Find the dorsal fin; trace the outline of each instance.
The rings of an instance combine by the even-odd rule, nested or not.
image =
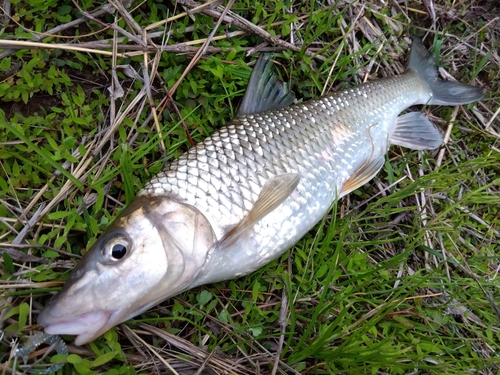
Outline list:
[[[259,195],[252,208],[246,216],[220,240],[220,245],[224,247],[232,243],[241,235],[276,208],[291,195],[299,183],[300,179],[300,175],[297,173],[288,173],[271,178],[266,181]]]
[[[276,75],[273,70],[273,66],[271,62],[272,54],[262,54],[259,58],[252,72],[245,94],[238,110],[237,115],[242,115],[253,114],[273,109],[283,108],[293,103],[295,98],[294,94],[287,89],[285,85]]]

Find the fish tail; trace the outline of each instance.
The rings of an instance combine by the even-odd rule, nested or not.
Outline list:
[[[457,82],[438,80],[438,73],[434,58],[423,45],[420,38],[414,38],[409,61],[408,68],[416,71],[419,75],[428,85],[432,92],[430,100],[424,104],[439,105],[456,105],[467,104],[479,100],[483,95],[483,91],[481,88]]]

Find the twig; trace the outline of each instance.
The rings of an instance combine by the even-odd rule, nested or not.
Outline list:
[[[138,341],[143,345],[166,366],[174,375],[179,375],[177,371],[156,351],[153,347],[146,342],[138,335],[135,332],[125,325],[122,325],[122,329],[124,329],[128,330],[131,335],[132,335],[134,339]]]
[[[361,207],[366,205],[368,202],[372,201],[377,197],[380,195],[384,194],[384,192],[388,191],[392,188],[397,185],[408,177],[404,176],[402,177],[378,192],[374,195],[373,195],[369,198],[363,201],[349,211],[350,212],[354,212],[358,211]]]
[[[173,16],[161,21],[159,21],[148,26],[143,30],[148,31],[163,25],[167,23],[186,16],[189,15],[185,12],[184,12],[177,15]]]
[[[92,141],[87,147],[87,151],[80,162],[76,168],[72,173],[73,176],[83,182],[84,179],[87,173],[86,170],[92,159],[90,151],[94,142]],[[41,216],[43,216],[49,212],[56,205],[67,196],[71,189],[74,185],[71,180],[67,180],[63,186],[58,193],[42,211]],[[38,193],[37,197],[41,196]]]
[[[145,85],[147,96],[153,117],[155,126],[157,131],[160,142],[160,147],[164,156],[166,156],[167,152],[159,122],[157,108],[154,102],[153,95],[152,97],[151,82],[147,67],[147,65],[143,64],[144,85]],[[147,57],[145,54],[144,58],[147,59]]]
[[[493,115],[490,119],[485,126],[485,130],[488,131],[493,122],[500,113],[500,106],[499,106]]]
[[[9,48],[17,50],[20,49],[28,49],[32,48],[45,49],[53,49],[68,50],[98,54],[108,56],[112,56],[112,52],[75,46],[75,45],[66,44],[44,43],[36,42],[22,41],[0,40],[0,48]],[[119,57],[129,57],[129,54],[118,54]]]
[[[117,39],[118,35],[117,30],[113,30],[113,43],[111,67],[111,72],[112,76],[111,85],[108,89],[110,92],[110,100],[109,123],[114,125],[116,121],[116,99],[121,98],[124,94],[123,88],[122,88],[118,78],[117,71]],[[113,148],[113,138],[110,138],[110,147]],[[115,23],[117,18],[115,14]]]
[[[458,115],[459,106],[455,106],[451,115],[451,117],[448,123],[448,126],[444,137],[443,144],[444,146],[448,143],[454,125],[454,121],[456,120],[457,113]],[[446,147],[442,147],[439,151],[438,158],[437,156],[436,166],[435,170],[436,170],[441,166],[444,155],[446,151]]]
[[[157,22],[146,27],[144,30],[148,31],[161,26],[165,24],[186,16],[191,15],[197,12],[201,12],[202,9],[206,7],[211,7],[215,4],[220,2],[220,0],[212,0],[200,5],[199,7],[188,12],[183,12],[179,14]]]
[[[142,35],[143,34],[143,30],[126,9],[121,1],[112,0],[108,0],[112,6],[116,9],[123,19],[131,28],[135,30],[138,35]],[[145,45],[148,42],[144,41],[143,41]]]
[[[108,50],[113,48],[107,40],[103,40],[92,42],[85,42],[72,44],[42,43],[19,41],[0,40],[0,48],[7,47],[17,50],[34,48],[39,49],[54,49],[83,52],[108,56],[112,56],[113,52]],[[160,46],[156,45],[143,47],[135,45],[131,45],[117,44],[116,48],[120,51],[131,51],[129,52],[117,53],[117,57],[127,58],[142,55],[146,52],[153,53],[158,52],[187,53],[197,53],[201,47],[194,46],[194,45],[204,43],[205,39],[200,39],[194,41]],[[217,53],[230,51],[235,48],[229,47],[225,47],[207,46],[205,52],[212,53]],[[288,49],[283,47],[264,47],[257,50],[264,52],[278,52]],[[217,40],[226,39],[240,34],[240,32],[234,32],[221,36],[215,37],[211,40]],[[256,47],[240,47],[243,50],[250,51]],[[310,51],[316,51],[321,50],[318,48],[309,48]],[[17,69],[11,69],[12,72]],[[125,38],[117,38],[120,40]]]
[[[13,260],[20,262],[33,262],[38,263],[45,264],[49,263],[49,259],[44,258],[24,253],[24,252],[11,247],[7,247],[9,248],[0,248],[0,254],[4,254],[5,253],[9,255]]]
[[[204,350],[194,345],[187,340],[147,324],[141,323],[137,323],[141,328],[161,338],[170,344],[191,355],[197,359],[204,360],[209,357],[210,366],[216,366],[224,371],[234,373],[235,369],[244,369],[241,365],[236,363],[232,363],[232,366],[228,365],[223,358],[220,357],[216,354],[208,353]],[[185,359],[183,360],[189,361],[189,359]]]
[[[72,21],[49,30],[44,33],[37,35],[30,40],[33,42],[37,42],[45,38],[45,37],[49,37],[55,34],[73,27],[85,22],[90,18],[84,15],[80,18]],[[107,13],[111,10],[111,6],[109,4],[105,4],[101,9],[92,13],[88,13],[93,19]],[[11,55],[16,52],[16,49],[8,49],[0,54],[0,60]]]
[[[415,193],[416,202],[420,209],[420,214],[422,226],[424,228],[428,227],[427,226],[429,216],[428,213],[428,206],[427,201],[426,190],[423,190],[419,193]],[[424,164],[423,155],[421,151],[419,151],[419,161],[418,168],[419,178],[423,178],[425,174],[424,169]],[[430,231],[431,230],[425,229],[424,236],[424,241],[427,247],[433,248],[432,243]],[[429,259],[429,253],[425,251],[424,258],[424,264],[427,269],[432,269],[428,261]],[[435,255],[433,255],[434,263],[437,267],[438,262]]]
[[[132,109],[136,107],[137,103],[145,97],[147,93],[145,88],[143,87],[137,94],[131,102],[123,112],[118,116],[113,124],[111,124],[111,128],[107,130],[106,134],[100,141],[93,151],[92,155],[97,155],[108,141],[112,137],[119,126],[123,121],[126,116],[132,111]]]
[[[184,119],[181,114],[176,103],[175,103],[173,98],[170,92],[163,81],[161,81],[161,83],[165,92],[167,96],[167,98],[160,103],[161,108],[162,106],[162,112],[164,108],[165,108],[169,101],[172,105],[178,116],[184,129],[190,143],[191,147],[195,146],[195,144],[194,140],[193,140],[188,127],[185,122]]]
[[[224,323],[215,317],[196,307],[181,299],[177,299],[177,301],[195,311],[219,326],[228,334],[235,337],[235,343],[241,342],[245,342],[248,347],[254,351],[261,350],[267,362],[268,358],[274,360],[275,356],[263,345],[258,341],[252,341],[252,337],[248,341],[249,334],[245,332],[244,335],[248,336],[243,338],[243,335],[238,334],[232,326],[226,323]],[[289,374],[300,375],[295,369],[280,360],[281,367],[283,367]],[[230,315],[231,317],[244,315],[246,310],[243,310]],[[245,359],[255,367],[258,365],[247,356]],[[311,298],[306,298],[304,299],[298,299],[294,302],[302,302],[306,301],[310,302]],[[261,305],[262,309],[267,306],[273,306],[279,302]],[[192,350],[199,350],[198,347]],[[172,343],[172,345],[177,346],[176,344]],[[233,367],[237,367],[235,363]],[[172,335],[174,337],[178,337],[173,335]]]
[[[301,48],[285,41],[277,37],[272,36],[270,33],[255,25],[249,21],[229,10],[223,18],[223,22],[237,27],[252,34],[254,34],[273,44],[296,52],[300,52]],[[202,13],[216,19],[220,18],[225,8],[219,5],[218,10],[207,9],[203,9]],[[192,9],[200,6],[200,4],[192,0],[177,0],[175,1]],[[323,56],[314,54],[314,53],[306,49],[305,54],[310,57],[314,57],[322,61],[326,60]]]
[[[28,232],[36,223],[41,215],[40,215],[43,210],[45,206],[45,203],[42,203],[20,232],[18,234],[12,241],[12,244],[21,244],[24,240]]]
[[[169,97],[169,99],[172,99],[173,95],[180,84],[189,72],[195,65],[203,54],[206,52],[207,48],[211,41],[215,33],[229,9],[234,2],[234,0],[229,0],[228,4],[224,11],[220,16],[215,26],[212,31],[206,39],[204,43],[200,49],[196,53],[184,71],[181,76],[170,90],[167,90],[167,94]],[[182,122],[184,128],[191,144],[191,146],[194,146],[194,142],[184,122]],[[179,117],[180,115],[179,111],[178,113]],[[182,119],[182,116],[179,118]]]
[[[452,257],[461,270],[467,273],[475,282],[478,287],[482,291],[484,296],[487,300],[496,316],[500,321],[500,307],[496,303],[492,295],[487,292],[480,281],[481,278],[475,273],[471,269],[467,261],[463,261],[463,265],[454,257]],[[457,245],[453,243],[455,245],[455,249],[460,255],[461,259],[466,259],[466,258]]]
[[[197,51],[195,55],[186,68],[181,76],[170,90],[170,95],[174,96],[173,95],[178,87],[182,81],[206,50],[206,49],[214,35],[218,27],[221,23],[233,2],[235,0],[230,0],[227,7],[225,9],[223,14],[218,14],[218,20],[216,25],[205,41],[202,47]],[[191,3],[195,3],[189,0]],[[200,4],[196,4],[197,7]],[[186,0],[183,0],[179,3]]]
[[[281,354],[283,349],[284,339],[287,323],[288,300],[287,297],[287,288],[285,283],[283,283],[282,298],[279,316],[280,334],[278,348],[275,355],[275,359],[272,370],[271,375],[276,375],[280,361]]]
[[[208,355],[200,366],[197,370],[195,374],[193,375],[200,375],[205,368],[206,366],[209,362],[212,356],[215,352],[215,350],[212,350]]]
[[[107,24],[94,17],[90,14],[86,12],[82,9],[81,8],[75,0],[72,0],[74,5],[77,7],[82,14],[91,20],[100,24],[105,27],[108,27],[134,41],[139,45],[144,48],[148,46],[138,37],[125,30],[116,24]]]

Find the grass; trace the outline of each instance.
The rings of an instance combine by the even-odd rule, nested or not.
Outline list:
[[[500,226],[500,115],[499,36],[498,6],[480,2],[436,4],[434,21],[420,2],[382,6],[377,2],[305,2],[237,1],[231,10],[269,33],[258,36],[237,25],[221,26],[204,54],[188,72],[186,68],[217,21],[201,12],[186,14],[178,3],[133,2],[131,8],[97,14],[95,19],[44,36],[38,35],[82,17],[73,3],[65,0],[57,3],[15,2],[0,32],[2,40],[14,41],[18,49],[1,55],[0,180],[0,289],[0,323],[3,334],[0,356],[4,373],[10,373],[14,364],[10,345],[23,344],[38,327],[36,315],[66,278],[80,256],[146,182],[168,162],[187,150],[192,142],[199,142],[233,117],[250,75],[253,49],[275,51],[281,74],[300,100],[319,96],[325,90],[334,90],[404,71],[410,35],[424,36],[447,75],[483,87],[487,93],[481,103],[460,107],[424,107],[427,117],[451,135],[441,151],[420,153],[392,146],[383,170],[374,180],[338,202],[320,224],[282,257],[248,276],[191,290],[171,299],[83,347],[74,347],[67,336],[69,355],[48,354],[43,363],[66,363],[58,374],[144,374],[148,373],[209,374],[421,374],[500,374]],[[152,41],[166,50],[140,48],[141,30],[154,33]],[[90,13],[98,11],[90,1],[77,4]],[[177,86],[171,103],[165,105],[166,90]],[[26,39],[35,37],[38,45],[22,45]],[[248,31],[226,39],[226,32]],[[169,21],[157,27],[147,27],[170,17]],[[151,85],[138,78],[150,76]],[[80,51],[69,50],[68,43]]]

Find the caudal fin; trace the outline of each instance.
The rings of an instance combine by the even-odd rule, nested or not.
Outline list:
[[[479,100],[483,95],[483,91],[481,88],[457,82],[438,80],[438,74],[436,65],[433,57],[423,45],[420,38],[414,38],[411,51],[408,67],[416,71],[429,86],[432,92],[432,96],[427,104],[436,105],[456,105],[467,104]]]

